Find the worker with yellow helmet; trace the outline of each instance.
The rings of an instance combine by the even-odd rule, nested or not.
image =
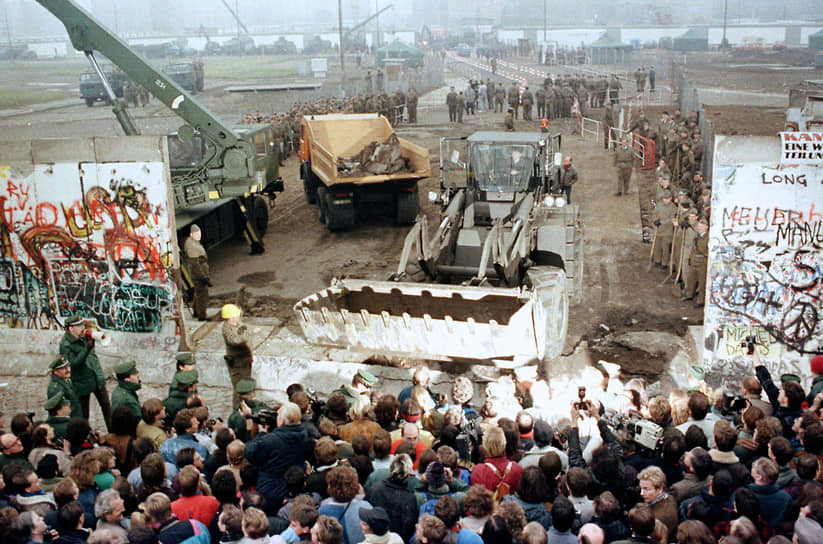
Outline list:
[[[222,328],[222,333],[226,348],[225,359],[231,381],[233,393],[233,406],[238,403],[238,396],[236,390],[236,385],[241,379],[251,377],[253,360],[251,333],[259,333],[260,329],[249,331],[247,326],[241,323],[242,309],[234,304],[225,304],[221,310],[221,316],[224,320]]]

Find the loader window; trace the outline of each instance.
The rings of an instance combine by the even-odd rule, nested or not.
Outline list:
[[[191,141],[181,141],[177,135],[173,134],[168,136],[168,141],[170,165],[171,168],[188,168],[197,166],[203,161],[204,155],[204,148],[203,139],[199,136],[195,136]]]
[[[472,154],[471,161],[478,189],[482,191],[495,192],[521,192],[526,190],[533,168],[535,150],[532,146],[524,145],[504,145],[478,144],[472,148]]]

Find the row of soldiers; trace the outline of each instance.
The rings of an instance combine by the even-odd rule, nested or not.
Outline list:
[[[670,116],[667,110],[663,112],[659,121],[653,125],[642,110],[632,123],[629,131],[655,141],[655,153],[658,160],[663,159],[669,167],[671,179],[679,184],[691,185],[694,173],[702,170],[703,151],[705,146],[698,124],[697,114],[693,112],[688,118],[684,118],[679,108],[674,110],[674,115]]]
[[[494,103],[494,112],[503,112],[505,103],[512,110],[514,119],[518,118],[522,106],[522,119],[527,120],[532,120],[532,111],[536,106],[536,113],[538,118],[554,119],[571,118],[573,105],[576,99],[582,114],[584,105],[588,100],[588,94],[585,88],[581,86],[574,86],[564,81],[558,85],[553,85],[550,80],[533,93],[527,85],[522,92],[516,82],[512,82],[507,90],[501,82],[495,86],[491,81],[487,85],[487,91],[489,103]]]
[[[144,107],[149,104],[150,99],[150,95],[147,89],[140,85],[130,80],[125,83],[123,90],[123,95],[126,103],[135,107],[139,106]]]
[[[379,93],[340,98],[336,97],[323,97],[294,105],[289,112],[274,112],[267,114],[258,111],[244,114],[242,124],[253,124],[270,123],[274,126],[275,138],[279,145],[281,159],[285,159],[298,149],[299,143],[300,123],[303,116],[336,113],[379,113],[386,117],[393,126],[403,119],[403,111],[405,107],[408,123],[416,123],[418,96],[414,88],[410,88],[407,94],[399,90],[390,95]]]

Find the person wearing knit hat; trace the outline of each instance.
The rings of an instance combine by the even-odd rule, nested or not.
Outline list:
[[[62,393],[63,397],[69,401],[71,407],[69,416],[72,418],[76,417],[83,418],[83,413],[80,401],[72,386],[71,377],[71,367],[67,359],[63,356],[59,356],[49,365],[50,371],[50,381],[47,388],[47,398],[55,397],[58,393]]]
[[[818,394],[823,393],[823,354],[819,354],[814,356],[813,356],[810,362],[810,368],[813,378],[810,390],[806,400],[810,406],[813,404],[815,398]]]
[[[232,406],[237,406],[239,402],[237,391],[237,385],[240,380],[251,376],[253,360],[252,347],[253,340],[251,335],[261,332],[259,328],[251,330],[245,325],[241,323],[242,309],[234,304],[225,304],[221,310],[221,316],[224,320],[222,328],[222,334],[226,349],[225,358],[232,386],[233,395]]]
[[[368,543],[383,544],[401,544],[405,541],[396,533],[389,531],[391,523],[390,517],[384,508],[379,506],[374,508],[369,508],[361,507],[358,512],[360,520],[360,525],[363,531],[365,538],[364,542]]]
[[[65,320],[66,331],[59,344],[59,354],[67,360],[71,368],[71,385],[79,399],[83,417],[89,420],[90,408],[90,396],[94,394],[99,405],[107,428],[110,428],[111,409],[109,395],[106,389],[105,378],[95,350],[95,341],[92,335],[93,331],[86,326],[86,318],[80,314],[74,314]]]
[[[207,252],[201,243],[202,234],[200,228],[196,225],[191,225],[189,234],[184,243],[183,250],[186,260],[193,290],[193,297],[192,304],[194,317],[201,321],[205,321],[209,298],[210,275]]]
[[[111,395],[111,404],[113,409],[121,405],[128,407],[135,415],[139,420],[142,415],[142,411],[141,404],[136,393],[141,387],[140,375],[134,360],[128,360],[115,366],[114,372],[118,382]]]

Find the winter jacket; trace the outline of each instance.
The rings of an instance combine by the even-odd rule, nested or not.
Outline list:
[[[331,499],[324,501],[318,509],[318,515],[324,515],[332,517],[339,521],[343,529],[343,544],[358,544],[364,540],[364,534],[360,522],[359,512],[360,508],[372,508],[372,505],[367,501],[355,498],[348,503],[339,503]]]
[[[536,521],[548,531],[552,526],[552,521],[551,514],[547,509],[544,503],[530,503],[523,501],[517,494],[507,496],[502,500],[517,502],[522,507],[527,521],[529,522]]]
[[[141,406],[136,393],[141,387],[140,383],[129,382],[122,380],[118,380],[118,383],[113,390],[111,396],[111,407],[112,411],[117,407],[123,405],[129,407],[138,419],[142,416]]]
[[[280,505],[287,492],[284,476],[285,472],[289,467],[296,465],[303,466],[305,460],[304,453],[307,440],[306,431],[300,424],[280,426],[267,433],[260,434],[247,444],[245,454],[247,460],[261,469],[256,489],[266,498],[267,504],[272,505]]]
[[[164,544],[211,544],[211,538],[207,527],[197,520],[176,520],[173,516],[170,520],[163,524],[157,533],[158,541]]]
[[[85,336],[75,337],[67,331],[64,335],[59,345],[59,353],[69,362],[71,369],[71,383],[77,397],[86,396],[97,390],[102,389],[105,384],[105,378],[94,348],[94,341],[88,340]]]
[[[488,458],[483,463],[476,465],[471,475],[471,485],[482,485],[494,493],[501,480],[508,484],[511,491],[517,488],[523,468],[518,463],[511,461],[505,456]]]
[[[787,512],[792,506],[791,496],[786,492],[775,485],[765,486],[761,486],[754,484],[749,484],[748,488],[755,492],[760,503],[761,509],[761,516],[768,525],[773,528],[783,521]]]
[[[390,520],[390,530],[400,535],[405,541],[409,542],[414,532],[418,517],[419,509],[415,493],[407,488],[406,482],[390,478],[386,478],[373,484],[369,489],[366,498],[374,507],[381,506],[387,510]]]

